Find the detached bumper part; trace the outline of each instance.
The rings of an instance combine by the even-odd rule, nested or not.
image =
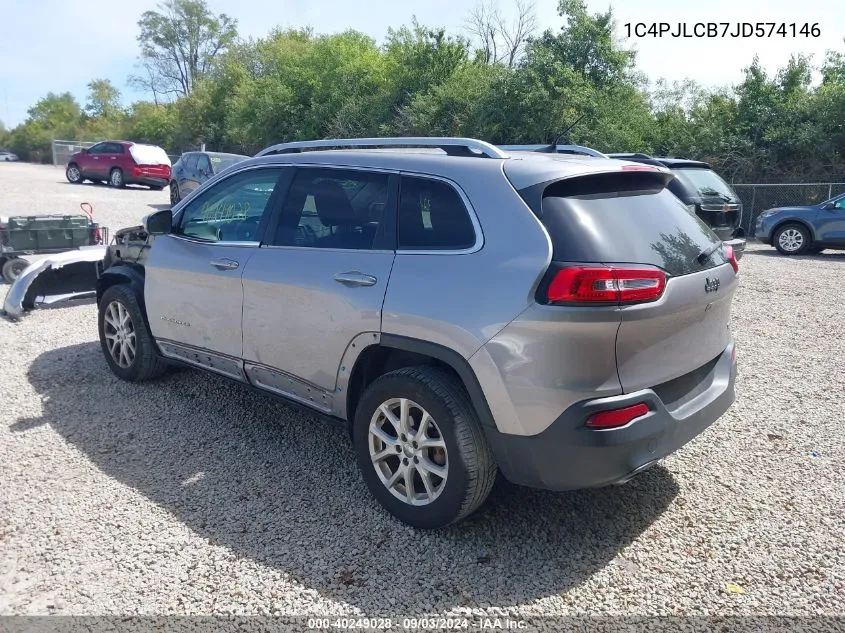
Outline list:
[[[732,342],[718,357],[686,378],[682,389],[670,384],[623,395],[581,402],[570,407],[542,433],[530,437],[504,434],[485,426],[486,434],[500,468],[507,479],[516,484],[559,491],[602,486],[624,482],[678,449],[702,432],[722,415],[734,401],[735,362]],[[584,425],[589,416],[600,411],[619,408],[645,402],[651,411],[622,427],[607,429],[590,429]]]
[[[724,243],[732,247],[735,254],[737,260],[741,259],[745,249],[746,249],[746,239],[742,238],[734,238],[729,240],[725,240]]]
[[[83,298],[96,294],[97,270],[96,264],[105,257],[107,246],[92,246],[64,252],[40,259],[30,264],[15,281],[7,292],[3,307],[5,314],[12,318],[20,318],[26,310],[31,309],[38,304],[49,304],[64,300]]]

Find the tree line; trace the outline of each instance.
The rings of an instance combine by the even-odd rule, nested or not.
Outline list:
[[[587,145],[602,151],[634,151],[706,160],[733,182],[845,180],[845,53],[830,50],[821,61],[794,55],[785,67],[768,75],[755,57],[744,70],[743,81],[729,88],[707,89],[692,81],[652,82],[637,68],[636,55],[615,40],[612,10],[590,14],[583,0],[559,0],[560,27],[536,33],[536,20],[530,0],[519,0],[515,19],[505,19],[492,0],[481,0],[460,34],[416,23],[389,30],[382,44],[356,30],[320,35],[309,28],[272,30],[265,38],[239,39],[236,19],[211,12],[204,0],[165,0],[156,11],[145,11],[139,22],[140,59],[130,83],[150,97],[124,107],[118,89],[107,79],[92,80],[86,104],[80,105],[70,93],[48,94],[29,109],[27,119],[9,132],[0,126],[0,143],[27,160],[49,162],[51,139],[86,140],[121,138],[157,144],[174,153],[199,147],[250,154],[272,143],[313,138],[400,135],[477,137],[497,144],[562,142]]]

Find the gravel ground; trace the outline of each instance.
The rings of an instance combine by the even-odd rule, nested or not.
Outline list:
[[[733,326],[739,347],[738,401],[720,421],[682,450],[624,487],[559,494],[499,485],[486,506],[468,520],[438,533],[417,532],[388,517],[365,492],[344,430],[214,377],[186,370],[145,386],[121,383],[108,371],[96,341],[95,306],[89,302],[33,312],[18,324],[0,320],[0,614],[359,614],[482,613],[525,617],[554,614],[720,614],[845,615],[845,470],[842,296],[845,253],[788,259],[756,245],[741,262],[742,282],[734,304]],[[73,211],[83,199],[93,203],[98,220],[113,230],[135,223],[156,205],[167,205],[167,192],[67,185],[60,169],[0,163],[0,213]]]

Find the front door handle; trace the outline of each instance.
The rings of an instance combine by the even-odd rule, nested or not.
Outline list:
[[[334,275],[334,280],[347,286],[374,286],[377,282],[377,278],[371,275],[365,274],[358,271],[349,271]]]
[[[236,270],[239,266],[239,262],[237,261],[225,258],[217,259],[209,261],[211,265],[219,270]]]

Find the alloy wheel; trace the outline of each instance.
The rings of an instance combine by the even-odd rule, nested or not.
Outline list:
[[[73,183],[78,182],[80,179],[81,174],[78,168],[74,166],[70,166],[67,171],[68,180]]]
[[[417,506],[427,505],[435,501],[445,488],[448,475],[449,464],[445,440],[436,422],[424,408],[410,399],[402,398],[393,398],[384,402],[377,408],[370,421],[368,436],[368,445],[371,462],[380,480],[393,496],[410,505]]]
[[[104,317],[104,335],[110,355],[116,364],[122,368],[130,368],[134,362],[136,355],[136,333],[132,319],[128,311],[120,301],[112,301],[107,307]]]
[[[778,238],[778,243],[785,251],[792,252],[798,251],[803,246],[804,238],[801,232],[794,228],[788,228],[781,232]]]
[[[123,181],[122,178],[122,173],[116,169],[112,171],[110,180],[112,185],[115,187],[120,187]]]

